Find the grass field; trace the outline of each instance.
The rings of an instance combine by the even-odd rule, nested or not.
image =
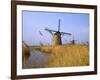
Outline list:
[[[41,47],[41,52],[49,55],[49,60],[47,62],[46,67],[59,67],[74,66],[84,66],[89,65],[89,49],[88,45],[80,45],[74,44],[76,45],[68,44],[70,45],[66,45],[52,46],[45,46]]]

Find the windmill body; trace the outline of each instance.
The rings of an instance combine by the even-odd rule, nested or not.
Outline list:
[[[73,35],[71,33],[61,32],[60,31],[60,20],[59,18],[58,31],[53,30],[45,28],[47,29],[44,30],[48,31],[52,36],[53,34],[53,45],[62,45],[61,35],[67,34],[68,35]]]
[[[53,40],[53,44],[56,45],[61,45],[62,43],[61,39],[61,35],[60,32],[56,32],[55,34],[54,32]]]

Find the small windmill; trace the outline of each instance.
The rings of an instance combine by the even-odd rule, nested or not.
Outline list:
[[[70,44],[76,44],[76,41],[78,41],[74,39],[74,35],[73,38],[70,42],[72,43]]]
[[[62,35],[66,34],[67,35],[73,35],[71,33],[61,32],[60,31],[60,22],[61,22],[59,18],[58,26],[58,30],[57,31],[46,28],[44,29],[47,31],[52,35],[53,35],[53,39],[54,41],[53,40],[54,43],[52,44],[57,45],[62,45],[61,36]]]

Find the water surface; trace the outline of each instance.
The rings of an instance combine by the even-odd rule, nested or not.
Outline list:
[[[40,52],[39,50],[33,50],[35,51],[31,51],[30,56],[27,58],[25,58],[23,66],[23,68],[41,68],[45,67],[46,63],[48,60],[48,55],[45,54]]]

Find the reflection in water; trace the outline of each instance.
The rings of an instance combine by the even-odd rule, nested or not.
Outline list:
[[[37,50],[33,51],[32,50],[29,57],[24,57],[24,62],[23,60],[24,64],[23,62],[23,68],[41,68],[45,67],[45,65],[48,60],[48,55],[44,54]]]

